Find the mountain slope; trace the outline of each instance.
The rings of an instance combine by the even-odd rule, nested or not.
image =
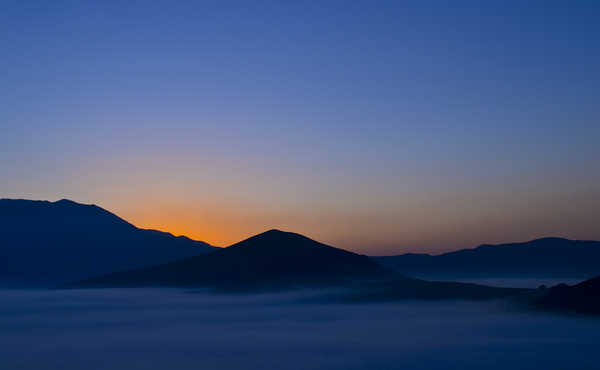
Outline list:
[[[150,268],[115,273],[85,281],[81,285],[90,286],[133,286],[156,285],[179,286],[199,285],[210,286],[249,286],[298,285],[327,282],[359,277],[363,278],[386,275],[387,271],[367,257],[325,245],[298,234],[274,230],[270,230],[223,249],[207,255],[190,258]]]
[[[432,282],[407,278],[385,269],[365,256],[324,245],[301,235],[275,230],[270,230],[213,253],[150,268],[133,270],[106,275],[73,284],[69,287],[184,286],[197,286],[221,289],[253,291],[301,287],[320,288],[343,288],[331,297],[337,301],[368,302],[408,299],[488,299],[519,295],[527,291],[522,289],[496,288],[479,285],[445,282]]]
[[[439,276],[450,277],[493,277],[500,276],[571,277],[586,278],[600,273],[600,242],[571,240],[559,238],[544,238],[522,243],[516,243],[496,245],[482,245],[473,249],[466,249],[435,256],[424,254],[407,254],[395,256],[379,257],[371,257],[376,261],[387,267],[410,276],[425,277]]]
[[[52,285],[58,282],[70,281],[119,270],[147,266],[210,252],[216,249],[205,243],[159,231],[139,229],[115,215],[95,205],[86,205],[67,200],[61,200],[56,202],[6,199],[0,199],[0,285]]]
[[[572,286],[561,284],[548,289],[543,290],[542,295],[533,301],[533,306],[539,309],[562,312],[584,314],[600,315],[600,276],[599,276]]]

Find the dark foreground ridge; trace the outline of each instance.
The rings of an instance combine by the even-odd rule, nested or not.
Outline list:
[[[154,230],[140,229],[115,215],[95,205],[86,205],[64,199],[56,202],[25,200],[0,199],[0,285],[54,285],[60,282],[66,282],[114,271],[152,265],[210,252],[216,249],[208,244]]]
[[[599,276],[572,286],[564,284],[560,284],[549,289],[542,289],[538,298],[534,299],[532,305],[536,308],[544,310],[567,313],[591,315],[600,315],[600,276]]]
[[[385,269],[367,257],[323,244],[298,234],[276,230],[270,230],[228,247],[203,256],[194,257],[154,267],[115,273],[87,280],[80,284],[87,286],[146,286],[151,285],[168,286],[258,286],[321,283],[341,280],[353,277],[379,277],[388,273]]]
[[[346,301],[385,301],[403,299],[489,299],[521,294],[527,290],[489,287],[480,285],[445,282],[431,282],[403,277],[384,268],[365,256],[328,246],[298,234],[276,230],[270,230],[213,253],[149,268],[132,270],[110,274],[72,284],[70,287],[122,287],[161,286],[206,287],[220,289],[248,291],[297,288],[344,288],[344,293],[337,298]]]
[[[405,254],[396,256],[378,257],[371,257],[376,261],[387,267],[409,276],[465,277],[493,277],[506,276],[525,277],[529,276],[538,277],[575,277],[583,279],[595,276],[600,272],[600,241],[589,241],[571,240],[560,238],[541,238],[529,242],[494,245],[482,245],[473,249],[466,249],[435,256],[427,254]]]

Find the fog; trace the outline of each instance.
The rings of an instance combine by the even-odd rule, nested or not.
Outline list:
[[[388,304],[351,304],[319,303],[319,296],[312,293],[244,296],[218,295],[178,290],[140,289],[108,289],[104,290],[0,290],[0,369],[111,369],[261,369],[562,369],[597,369],[597,342],[600,338],[600,320],[516,311],[500,303],[436,302],[407,302]]]
[[[513,288],[536,288],[541,285],[545,285],[549,287],[563,283],[571,285],[576,284],[594,276],[582,277],[507,277],[470,277],[439,275],[428,275],[423,275],[411,276],[414,277],[432,281],[453,281],[458,282],[473,283],[491,286]]]

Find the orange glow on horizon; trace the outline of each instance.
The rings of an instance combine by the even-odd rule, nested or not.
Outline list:
[[[176,236],[184,236],[194,240],[204,242],[214,246],[225,247],[230,245],[229,239],[227,230],[205,229],[200,230],[196,227],[191,226],[187,220],[172,220],[168,221],[157,220],[157,221],[142,225],[135,225],[138,227],[146,229],[153,229],[170,233]]]
[[[468,202],[456,197],[446,201],[445,207],[440,207],[443,202],[435,199],[429,202],[402,198],[403,203],[395,206],[367,208],[356,204],[286,204],[276,201],[267,202],[259,199],[242,198],[205,191],[210,197],[180,195],[172,198],[161,196],[158,191],[146,191],[135,193],[125,193],[88,203],[95,203],[140,228],[154,229],[171,233],[177,236],[182,235],[220,247],[225,247],[272,228],[299,233],[325,244],[359,253],[373,255],[398,254],[410,252],[440,253],[465,248],[471,248],[484,243],[496,244],[529,240],[546,236],[560,236],[573,239],[598,239],[593,230],[594,217],[586,217],[587,222],[565,223],[559,212],[545,212],[542,219],[533,211],[550,208],[566,209],[559,199],[549,203],[542,197],[524,203],[515,198],[513,202],[508,202],[502,197],[495,198],[486,194],[469,194],[469,200],[482,199]],[[594,207],[576,209],[581,214],[593,214]],[[485,202],[486,206],[482,211],[475,205]],[[490,214],[487,209],[502,210]],[[168,194],[178,194],[175,190]],[[463,210],[457,214],[456,209]]]
[[[191,239],[208,243],[215,246],[224,247],[234,243],[230,240],[231,228],[226,228],[221,225],[202,216],[181,210],[177,215],[173,215],[171,211],[167,213],[146,211],[132,215],[127,221],[131,222],[137,227],[147,229],[153,229],[171,233],[176,236],[185,236]]]

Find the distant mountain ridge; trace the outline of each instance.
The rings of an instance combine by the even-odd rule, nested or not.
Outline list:
[[[406,254],[395,256],[371,257],[376,261],[387,267],[410,276],[423,277],[441,276],[452,277],[520,276],[549,277],[577,277],[586,278],[600,274],[600,241],[583,241],[552,237],[548,237],[521,243],[512,243],[496,245],[485,244],[473,249],[465,249],[434,256],[427,254]]]
[[[136,229],[133,225],[112,213],[97,206],[78,203],[67,199],[62,199],[55,202],[40,200],[12,199],[0,199],[0,221],[5,231],[17,232],[54,233],[62,233],[66,228],[75,233],[85,233],[97,230],[104,227],[108,227],[114,230],[126,231]]]
[[[17,199],[0,199],[0,285],[29,284],[53,285],[57,282],[64,282],[119,270],[152,265],[210,252],[218,249],[206,243],[192,240],[186,237],[176,237],[169,233],[153,230],[140,229],[108,211],[95,205],[86,205],[64,199],[55,202]]]

